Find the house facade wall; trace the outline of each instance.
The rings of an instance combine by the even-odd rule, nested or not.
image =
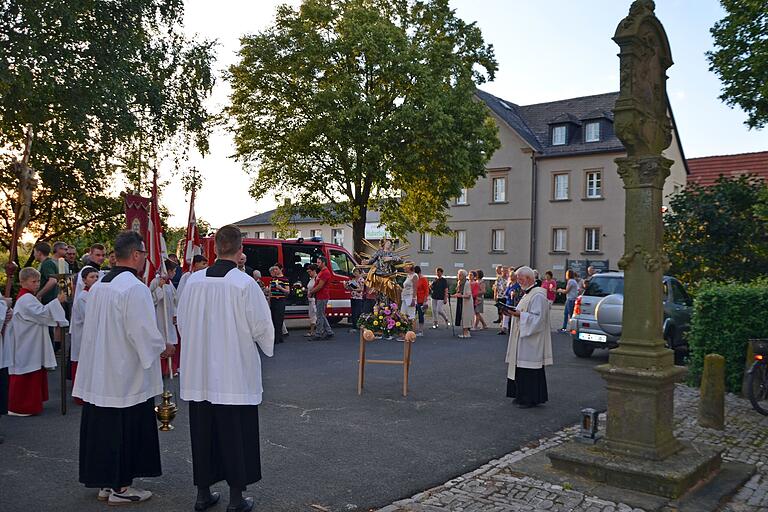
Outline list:
[[[297,223],[290,226],[300,232],[295,237],[311,238],[313,231],[319,231],[324,242],[333,243],[332,230],[337,229],[342,230],[343,236],[343,243],[341,245],[352,253],[353,247],[353,238],[351,226],[346,225],[336,226],[330,226],[321,224],[317,222],[310,222],[306,223]],[[278,229],[273,225],[269,224],[251,225],[244,225],[237,225],[246,238],[258,238],[257,233],[263,233],[262,238],[275,238],[274,232]]]
[[[449,208],[449,228],[453,231],[464,231],[466,235],[466,251],[454,251],[455,235],[432,236],[430,250],[421,250],[421,233],[410,233],[406,238],[410,245],[409,258],[421,267],[425,274],[433,275],[437,267],[443,268],[447,275],[454,275],[461,267],[467,270],[481,268],[488,275],[496,265],[510,265],[523,261],[528,261],[530,249],[532,170],[529,146],[512,130],[491,112],[499,128],[500,147],[494,154],[486,166],[487,175],[477,180],[474,186],[467,190],[466,204],[452,203]],[[505,193],[501,201],[493,201],[494,178],[505,178]],[[504,231],[504,244],[501,250],[493,250],[492,235],[494,230]]]
[[[531,265],[542,273],[551,269],[557,279],[562,279],[569,264],[577,268],[593,261],[606,262],[609,269],[616,269],[624,250],[625,192],[614,159],[627,155],[623,151],[536,159],[535,250],[531,261],[531,219],[533,187],[531,153],[526,143],[507,125],[491,113],[498,125],[501,145],[487,165],[487,175],[466,192],[467,205],[450,205],[448,225],[452,231],[466,231],[466,252],[454,251],[454,235],[438,237],[432,236],[429,250],[421,250],[421,234],[414,233],[406,237],[411,246],[409,253],[412,260],[421,266],[426,274],[434,274],[436,267],[442,267],[448,275],[454,275],[459,268],[469,269],[480,268],[489,276],[496,265],[514,266]],[[669,196],[686,184],[686,170],[674,133],[673,142],[663,154],[674,161],[664,188],[664,205],[669,206]],[[601,176],[601,198],[588,198],[586,192],[587,172],[599,171]],[[569,192],[567,200],[556,200],[554,196],[554,178],[555,174],[567,174],[569,178]],[[493,177],[507,176],[506,201],[497,203],[492,202]],[[595,251],[586,250],[586,228],[599,229],[599,249]],[[554,228],[568,230],[565,250],[557,251],[553,245]],[[505,244],[503,251],[492,251],[492,230],[504,230]]]

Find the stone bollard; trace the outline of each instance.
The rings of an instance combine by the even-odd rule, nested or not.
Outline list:
[[[700,390],[699,418],[698,422],[701,427],[723,430],[724,426],[725,360],[723,356],[716,354],[707,354],[705,358]]]

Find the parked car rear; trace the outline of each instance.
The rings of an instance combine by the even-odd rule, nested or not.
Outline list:
[[[573,315],[569,323],[569,331],[572,336],[572,345],[574,353],[579,357],[590,357],[595,349],[609,349],[617,347],[621,335],[623,308],[624,280],[623,272],[610,272],[593,275],[584,293],[577,298]],[[692,300],[678,280],[668,275],[662,278],[664,319],[663,328],[663,336],[668,347],[676,351],[676,361],[680,362],[687,351],[687,344],[682,334],[689,329],[692,306]]]

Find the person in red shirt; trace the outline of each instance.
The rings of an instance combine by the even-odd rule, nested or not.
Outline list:
[[[422,270],[420,266],[415,266],[414,270],[418,277],[416,289],[416,308],[418,320],[418,326],[416,334],[418,336],[423,336],[425,320],[425,313],[428,307],[429,291],[429,283],[426,277],[422,276]]]
[[[310,296],[315,298],[317,314],[316,335],[311,339],[317,341],[332,338],[334,335],[326,316],[326,310],[328,302],[330,298],[330,282],[332,275],[328,267],[326,258],[322,256],[317,256],[316,263],[319,269],[320,269],[316,278],[314,287],[308,292]]]

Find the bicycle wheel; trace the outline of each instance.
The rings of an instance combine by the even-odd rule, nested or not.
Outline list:
[[[750,370],[748,377],[747,385],[748,397],[754,409],[761,414],[768,416],[768,371],[766,365],[763,361],[756,361]]]

